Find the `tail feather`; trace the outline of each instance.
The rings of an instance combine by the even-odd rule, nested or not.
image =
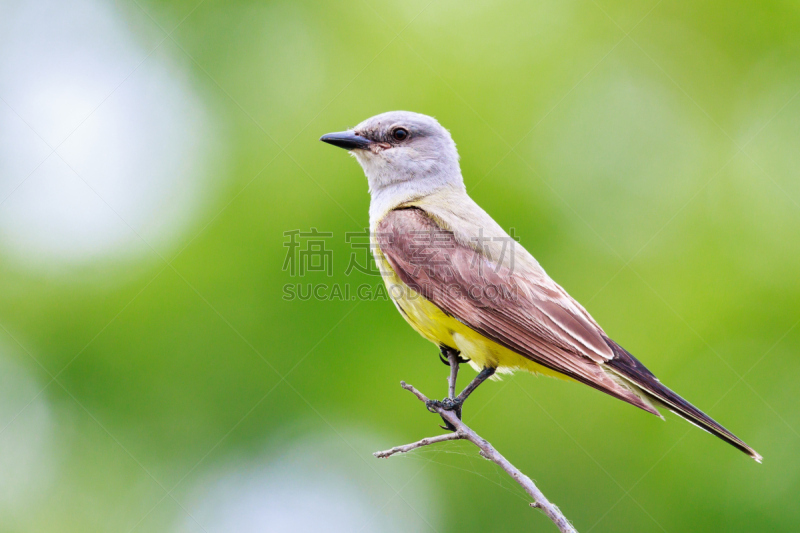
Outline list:
[[[693,424],[727,442],[747,454],[758,462],[762,463],[762,456],[740,439],[717,422],[661,383],[646,367],[627,351],[612,340],[606,339],[615,355],[613,359],[609,360],[605,365],[640,389],[653,400]]]

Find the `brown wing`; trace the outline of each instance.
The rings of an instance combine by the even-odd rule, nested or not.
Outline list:
[[[657,411],[642,395],[668,408],[677,414],[731,444],[761,462],[761,456],[739,438],[665,386],[639,361],[607,336],[582,307],[537,266],[514,273],[513,265],[507,266],[492,261],[469,246],[458,242],[454,234],[443,229],[420,208],[406,208],[392,211],[379,223],[376,237],[381,251],[402,281],[454,318],[497,343],[538,363],[659,416]]]
[[[376,238],[381,251],[402,281],[446,313],[495,342],[538,363],[657,415],[657,411],[630,387],[626,386],[603,370],[602,363],[613,358],[614,354],[600,329],[582,308],[542,272],[531,280],[515,272],[513,268],[492,261],[469,246],[458,242],[453,233],[442,229],[419,207],[393,210],[383,218],[377,227]]]

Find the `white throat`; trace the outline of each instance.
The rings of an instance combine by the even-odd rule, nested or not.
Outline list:
[[[420,183],[408,182],[399,182],[379,189],[370,191],[371,198],[369,211],[370,227],[374,227],[387,213],[398,206],[414,204],[425,198],[435,194],[448,191],[466,193],[463,183],[459,186],[447,184],[439,184],[435,187],[419,187]]]

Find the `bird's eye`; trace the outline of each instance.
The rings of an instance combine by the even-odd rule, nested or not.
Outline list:
[[[394,139],[398,141],[402,141],[406,139],[409,135],[409,131],[403,128],[396,128],[392,131],[392,135]]]

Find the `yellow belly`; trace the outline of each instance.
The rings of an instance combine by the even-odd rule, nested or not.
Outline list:
[[[403,283],[394,272],[380,251],[376,250],[376,257],[390,296],[408,323],[421,335],[438,346],[444,345],[459,350],[462,357],[470,360],[470,364],[477,370],[487,367],[494,367],[500,372],[510,373],[516,370],[523,370],[536,374],[540,374],[570,380],[567,376],[543,366],[493,341],[441,311],[437,306]]]

